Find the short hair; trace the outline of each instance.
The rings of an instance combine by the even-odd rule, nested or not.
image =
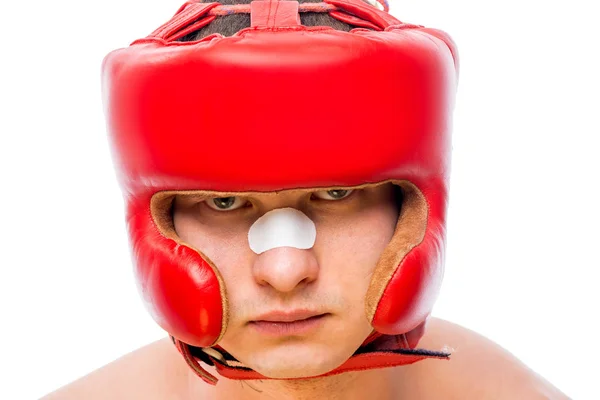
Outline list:
[[[217,17],[214,21],[198,30],[190,33],[178,40],[183,41],[196,41],[215,33],[225,36],[231,36],[243,29],[251,27],[250,14],[246,13],[241,13],[222,16]],[[304,12],[299,14],[303,26],[328,26],[341,31],[349,31],[355,27],[331,17],[328,12]],[[216,0],[222,5],[249,4],[254,0]],[[297,0],[299,4],[306,3],[318,3],[324,0]]]

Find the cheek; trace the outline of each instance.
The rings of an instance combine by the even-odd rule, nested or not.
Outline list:
[[[203,253],[216,264],[231,251],[235,252],[242,247],[247,229],[238,223],[236,224],[204,222],[192,212],[175,212],[173,217],[174,225],[177,234],[180,239]]]
[[[216,224],[203,223],[192,213],[174,213],[174,224],[176,232],[181,240],[204,254],[218,269],[227,284],[240,279],[240,275],[249,268],[244,267],[252,258],[253,254],[248,246],[247,234],[249,228],[239,221],[235,224],[224,223]]]
[[[380,257],[393,236],[398,216],[396,207],[392,204],[386,204],[379,207],[363,210],[351,218],[346,218],[342,220],[324,224],[318,232],[315,249],[318,253],[320,265],[325,266],[331,265],[339,274],[340,278],[348,277],[359,279],[371,276]]]
[[[317,243],[315,251],[320,267],[320,277],[322,288],[342,299],[352,319],[367,321],[365,315],[365,297],[375,268],[384,250],[389,243],[393,235],[398,217],[397,210],[394,205],[382,205],[382,206],[361,211],[355,218],[345,219],[338,224],[325,224],[317,235]]]

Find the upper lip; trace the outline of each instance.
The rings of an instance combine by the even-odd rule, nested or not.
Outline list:
[[[324,313],[315,311],[299,309],[300,310],[280,311],[275,311],[262,315],[254,320],[255,322],[259,321],[280,322],[290,322],[302,320],[323,314]]]

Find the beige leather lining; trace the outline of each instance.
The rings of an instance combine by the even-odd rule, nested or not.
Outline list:
[[[366,312],[368,320],[372,322],[379,302],[388,283],[399,265],[409,251],[422,242],[426,231],[428,212],[428,206],[425,198],[421,191],[412,183],[405,181],[393,182],[403,189],[403,202],[394,234],[388,245],[384,250],[374,271],[365,301]]]
[[[352,186],[316,187],[308,189],[286,189],[279,192],[291,191],[310,192],[317,190],[348,189],[358,189],[392,183],[402,188],[403,199],[395,231],[390,242],[384,250],[375,269],[366,297],[366,312],[368,320],[372,322],[378,304],[388,283],[401,261],[409,251],[423,240],[426,229],[428,210],[427,203],[424,196],[416,186],[406,181],[387,180],[382,182]],[[179,191],[164,191],[154,194],[151,201],[151,215],[159,231],[166,237],[197,251],[213,270],[219,282],[223,312],[223,319],[221,332],[215,343],[221,339],[226,330],[229,314],[225,284],[217,268],[208,257],[199,250],[181,240],[175,231],[171,212],[173,201],[176,195],[193,195],[201,198],[242,196],[249,197],[256,195],[265,194],[265,192],[227,192],[192,190],[181,190]],[[277,193],[275,190],[267,193]]]

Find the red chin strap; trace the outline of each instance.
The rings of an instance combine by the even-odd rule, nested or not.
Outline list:
[[[401,366],[411,364],[426,359],[450,359],[450,353],[443,351],[433,351],[415,348],[424,331],[425,322],[415,329],[405,334],[397,335],[386,335],[376,332],[372,333],[355,353],[347,361],[337,368],[318,377],[323,377],[340,374],[346,372]],[[254,380],[277,379],[267,377],[245,366],[219,346],[207,348],[193,347],[171,337],[175,346],[195,373],[206,382],[214,386],[219,380],[200,366],[200,361],[215,367],[217,372],[222,376],[234,380]],[[290,380],[303,378],[284,378]]]

